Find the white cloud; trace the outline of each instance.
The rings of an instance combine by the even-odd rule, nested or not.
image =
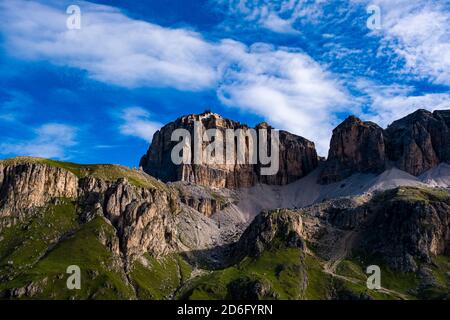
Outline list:
[[[379,5],[381,10],[382,26],[381,33],[382,39],[379,54],[384,54],[386,48],[392,49],[396,56],[400,58],[404,66],[401,72],[405,74],[427,79],[436,84],[450,85],[450,16],[448,7],[438,1],[383,0],[353,0],[353,2]]]
[[[254,22],[259,26],[277,33],[288,34],[297,34],[301,32],[295,29],[294,24],[301,19],[307,19],[309,23],[317,21],[323,14],[323,5],[327,1],[319,0],[312,2],[308,0],[282,0],[278,1],[268,0],[209,0],[214,3],[218,3],[225,6],[227,10],[226,14],[234,16],[242,16],[246,22]]]
[[[120,115],[121,120],[123,123],[120,127],[121,133],[125,135],[137,137],[142,139],[148,142],[152,142],[153,134],[162,127],[162,124],[157,122],[151,121],[150,113],[144,109],[139,107],[125,108]]]
[[[266,45],[254,45],[245,52],[233,51],[236,58],[234,69],[227,70],[226,80],[219,89],[219,96],[225,105],[236,106],[257,114],[264,115],[275,126],[303,136],[314,141],[320,154],[327,154],[332,128],[337,123],[334,114],[341,111],[354,111],[356,106],[350,100],[348,95],[334,75],[327,72],[317,63],[307,55],[301,53],[284,50],[275,50],[271,47]]]
[[[17,0],[1,2],[0,18],[4,21],[3,30],[8,51],[13,55],[32,60],[46,60],[58,65],[70,66],[86,70],[91,78],[108,83],[128,87],[171,87],[184,90],[217,89],[217,94],[224,103],[261,116],[278,128],[288,130],[316,141],[320,154],[326,154],[332,127],[336,124],[335,112],[348,110],[352,107],[347,94],[334,75],[328,72],[306,54],[287,48],[278,48],[265,44],[255,44],[249,47],[239,42],[227,39],[216,42],[207,41],[199,34],[188,30],[163,28],[154,24],[130,19],[114,8],[81,2],[82,22],[81,30],[66,30],[66,13],[48,5],[34,2]],[[152,132],[158,127],[142,109],[134,109],[123,115],[125,123],[121,128],[121,133],[150,140]],[[297,16],[308,14],[309,7],[304,7],[304,1],[284,1],[280,10],[291,10]]]
[[[86,70],[91,78],[125,87],[168,86],[186,90],[199,90],[213,85],[218,78],[214,65],[219,57],[215,52],[221,46],[211,44],[203,40],[199,34],[188,30],[163,28],[157,25],[131,19],[112,7],[102,6],[80,1],[82,22],[81,30],[68,30],[66,26],[67,14],[62,9],[36,2],[18,0],[0,2],[0,17],[2,21],[2,29],[5,34],[7,48],[11,54],[27,59],[38,60],[36,59],[49,60],[56,64],[74,67]]]
[[[35,137],[28,141],[17,140],[5,142],[0,144],[0,152],[5,155],[24,156],[31,156],[47,158],[52,158],[65,159],[68,157],[66,149],[76,145],[76,135],[77,129],[71,126],[55,123],[48,123],[34,130]]]
[[[261,22],[262,26],[268,29],[278,33],[283,33],[287,34],[292,33],[290,34],[295,34],[299,33],[298,31],[294,29],[292,25],[292,21],[288,19],[288,20],[280,18],[277,14],[270,12],[272,13],[268,13],[261,19],[260,24]]]
[[[360,114],[361,118],[375,122],[381,126],[386,127],[394,121],[399,119],[419,109],[425,109],[431,111],[442,109],[450,109],[450,94],[442,93],[432,93],[419,95],[415,95],[412,87],[393,85],[387,86],[379,85],[366,81],[361,81],[358,86],[367,94],[370,99],[370,105],[369,110]]]
[[[23,114],[27,107],[31,106],[32,100],[27,94],[17,91],[8,92],[9,97],[0,105],[0,121],[13,122],[18,120]]]

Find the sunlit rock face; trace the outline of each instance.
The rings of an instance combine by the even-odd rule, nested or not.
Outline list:
[[[379,173],[388,168],[394,166],[413,175],[418,176],[442,163],[450,163],[450,114],[449,110],[431,112],[424,110],[419,110],[403,118],[394,122],[385,130],[371,122],[364,122],[353,116],[349,117],[333,131],[328,159],[320,176],[319,182],[325,184],[339,181],[357,172],[368,173]]]
[[[265,123],[260,124],[255,128],[251,128],[244,124],[224,118],[217,114],[207,112],[202,114],[184,116],[168,124],[155,134],[151,145],[146,155],[142,157],[140,164],[145,172],[166,182],[171,181],[182,181],[200,185],[222,188],[233,188],[249,187],[259,183],[263,183],[275,185],[283,185],[294,181],[308,174],[318,166],[318,158],[314,143],[303,138],[284,131],[279,132],[278,169],[275,174],[265,175],[260,172],[265,165],[261,163],[259,155],[261,150],[259,142],[262,138],[261,132],[267,130],[267,150],[263,150],[267,156],[274,158],[270,152],[271,148],[271,133],[273,129]],[[220,131],[222,139],[224,160],[227,154],[226,143],[227,136],[226,129],[234,130],[237,135],[234,139],[234,151],[230,160],[214,162],[208,161],[202,152],[200,156],[200,163],[184,163],[177,165],[172,161],[172,151],[179,141],[172,141],[172,133],[177,129],[186,129],[193,138],[196,133],[202,136],[208,129],[216,129]],[[191,151],[198,150],[199,146],[194,144],[194,137],[191,141]],[[196,131],[195,122],[200,123],[202,128],[200,133]],[[204,141],[201,146],[204,151],[210,143]],[[240,153],[244,156],[245,162],[237,160]],[[255,161],[250,161],[251,151],[256,156]],[[254,148],[250,141],[254,142]]]

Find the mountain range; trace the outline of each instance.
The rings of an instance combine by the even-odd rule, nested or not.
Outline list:
[[[116,165],[83,165],[40,158],[20,157],[0,161],[0,299],[328,299],[449,299],[450,292],[450,110],[434,111],[418,110],[383,129],[373,122],[366,122],[351,116],[334,129],[327,159],[318,156],[313,142],[285,131],[279,133],[279,171],[272,176],[261,175],[261,164],[173,164],[170,153],[176,143],[170,137],[175,129],[194,130],[194,121],[200,122],[206,129],[249,131],[250,127],[208,111],[202,114],[182,116],[156,132],[150,147],[140,161],[140,170]],[[81,267],[81,289],[68,290],[66,269],[73,265]],[[376,265],[381,269],[381,288],[367,288],[367,267]],[[273,130],[266,122],[254,128]],[[248,145],[241,141],[240,149],[248,151]]]

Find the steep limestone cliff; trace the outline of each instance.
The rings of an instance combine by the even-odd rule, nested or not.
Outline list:
[[[398,168],[417,176],[432,168],[437,166],[441,162],[450,162],[450,129],[449,125],[450,111],[436,111],[432,113],[425,110],[419,110],[406,117],[392,123],[386,130],[386,147],[389,160],[393,161]]]
[[[140,188],[129,184],[126,178],[120,179],[115,182],[106,182],[100,179],[87,177],[80,180],[80,195],[79,202],[82,208],[82,215],[87,221],[96,215],[105,217],[110,221],[117,231],[117,235],[120,240],[121,251],[127,257],[135,257],[147,252],[155,256],[161,256],[179,250],[175,225],[175,216],[180,209],[176,195],[170,190]]]
[[[355,172],[370,172],[379,173],[383,171],[385,167],[385,147],[383,129],[371,122],[364,122],[353,116],[348,118],[333,131],[329,154],[325,167],[320,176],[320,182],[325,183],[330,183],[342,180]]]
[[[370,122],[364,122],[352,116],[348,118],[334,130],[330,146],[329,155],[319,179],[320,183],[325,184],[339,181],[357,172],[368,173],[379,173],[390,166],[394,166],[413,175],[418,176],[442,163],[450,163],[450,110],[430,112],[425,110],[419,110],[403,118],[394,122],[385,130]]]
[[[86,223],[98,216],[104,217],[110,221],[116,230],[120,245],[121,253],[127,258],[132,259],[147,252],[155,256],[166,254],[182,249],[177,246],[176,222],[175,217],[180,211],[180,203],[177,192],[158,182],[144,173],[111,166],[96,167],[94,175],[81,172],[94,172],[94,169],[80,166],[67,169],[67,164],[61,163],[53,163],[42,159],[24,158],[18,158],[0,162],[2,177],[0,185],[0,217],[10,225],[9,221],[17,221],[32,216],[38,208],[43,207],[57,199],[70,199],[76,202],[81,221]],[[123,178],[115,179],[115,169],[124,174]]]
[[[146,155],[142,157],[140,164],[147,173],[164,181],[183,181],[205,186],[224,188],[233,188],[250,187],[259,182],[278,185],[290,183],[306,175],[317,167],[318,159],[313,142],[286,132],[280,132],[279,169],[275,175],[265,176],[260,174],[261,163],[253,164],[248,161],[251,147],[249,142],[250,128],[244,124],[223,118],[219,115],[208,112],[203,114],[184,116],[165,126],[155,134],[151,145]],[[234,160],[231,164],[219,163],[187,164],[175,165],[171,159],[171,153],[174,147],[178,142],[171,141],[172,132],[177,129],[185,129],[194,137],[194,121],[201,122],[205,130],[216,129],[220,131],[225,139],[225,130],[229,129],[236,130],[241,130],[241,139],[235,138],[235,144]],[[243,149],[246,157],[245,164],[238,164],[236,152]],[[260,124],[255,129],[267,129],[269,138],[271,128],[266,124]],[[192,137],[191,150],[194,150],[194,142]],[[205,147],[208,144],[204,142],[201,146]],[[226,149],[223,149],[223,154],[226,155]],[[257,140],[262,138],[257,135]],[[256,140],[254,145],[258,145]]]
[[[18,216],[26,210],[35,207],[43,206],[54,198],[76,198],[78,194],[78,178],[72,173],[66,170],[59,168],[32,162],[28,162],[0,161],[0,217],[13,216]]]

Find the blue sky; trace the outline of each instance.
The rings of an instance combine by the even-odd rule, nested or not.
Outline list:
[[[0,159],[20,155],[39,156],[83,163],[113,163],[136,166],[147,149],[154,131],[183,114],[197,113],[210,109],[227,117],[252,125],[265,121],[280,129],[288,130],[314,141],[321,155],[326,155],[332,129],[350,113],[385,126],[420,107],[432,110],[450,108],[450,1],[380,0],[317,1],[297,0],[165,0],[137,1],[124,0],[72,1],[40,1],[0,0]],[[66,25],[68,6],[74,4],[81,8],[81,30],[69,30]],[[367,27],[367,21],[374,11],[367,12],[368,5],[379,8],[381,25],[375,29]]]

